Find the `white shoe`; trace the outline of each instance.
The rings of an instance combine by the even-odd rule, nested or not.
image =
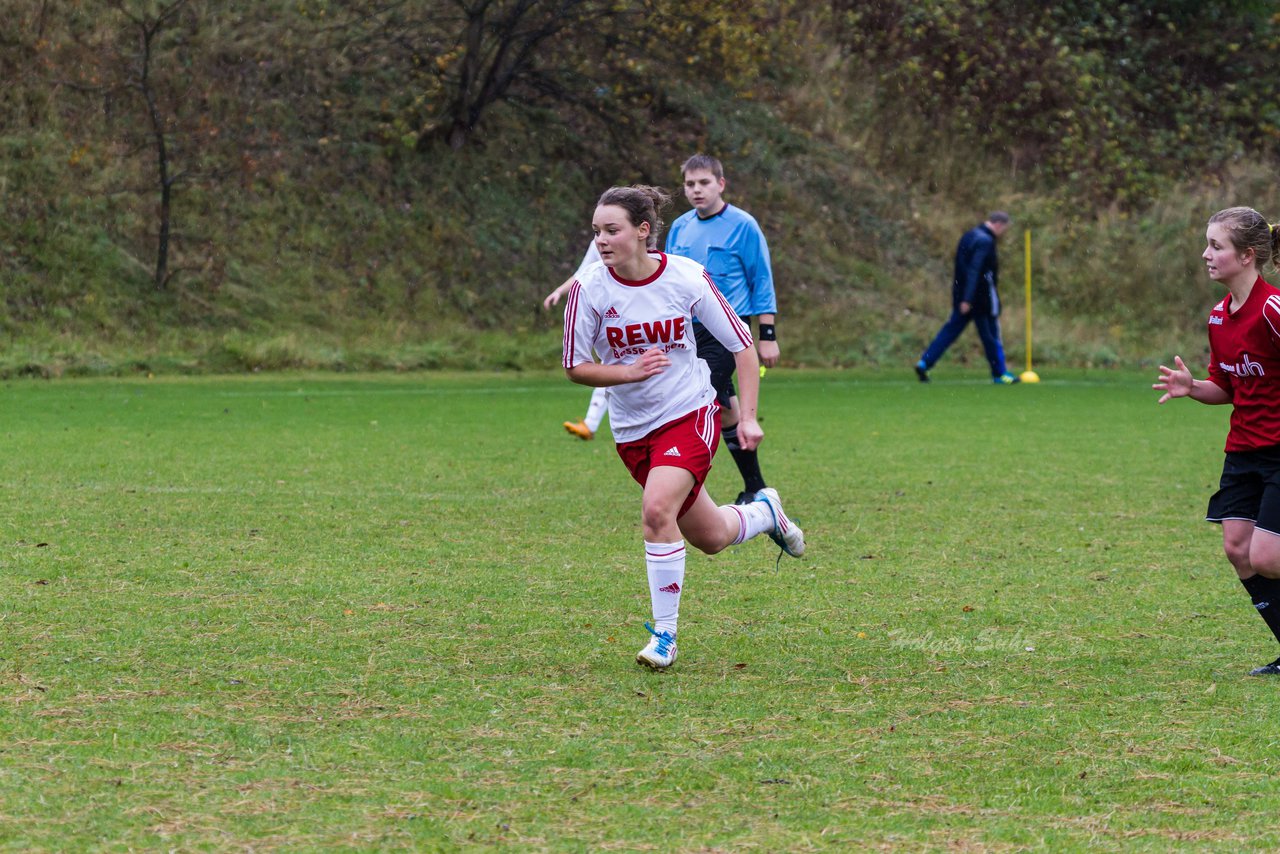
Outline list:
[[[805,544],[803,531],[788,518],[783,511],[779,496],[775,489],[767,487],[757,492],[755,501],[766,503],[773,516],[775,524],[774,530],[769,532],[769,536],[779,545],[786,554],[798,558],[804,554]]]
[[[674,636],[665,630],[660,633],[654,631],[649,623],[645,623],[645,627],[652,636],[647,644],[636,656],[637,663],[659,670],[667,668],[675,662],[677,655],[677,648]]]

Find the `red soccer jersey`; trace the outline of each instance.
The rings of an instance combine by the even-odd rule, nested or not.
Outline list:
[[[1233,407],[1225,448],[1226,452],[1255,450],[1260,448],[1280,445],[1280,291],[1259,277],[1244,305],[1230,313],[1231,295],[1224,298],[1210,313],[1208,323],[1210,350],[1209,379],[1230,394]]]

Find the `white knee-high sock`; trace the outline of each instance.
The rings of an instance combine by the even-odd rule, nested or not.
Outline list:
[[[737,545],[762,533],[772,531],[775,526],[775,521],[772,513],[763,501],[757,501],[744,505],[724,505],[737,514],[739,521],[739,532],[732,544]]]
[[[597,432],[608,407],[608,389],[604,387],[598,387],[593,390],[586,415],[584,421],[588,429],[593,433]]]
[[[655,632],[669,631],[672,636],[676,636],[680,596],[684,584],[686,549],[683,541],[668,544],[645,541],[646,562]]]

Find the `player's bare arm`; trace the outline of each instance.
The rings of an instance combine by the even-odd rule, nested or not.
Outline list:
[[[1194,379],[1180,356],[1175,356],[1175,368],[1170,368],[1164,365],[1159,365],[1160,379],[1151,387],[1155,390],[1164,392],[1157,402],[1163,404],[1172,399],[1182,397],[1189,397],[1200,402],[1212,405],[1231,403],[1230,395],[1213,381]]]
[[[763,438],[763,432],[758,422],[759,360],[754,347],[748,347],[734,354],[736,372],[738,380],[738,416],[737,432],[740,446],[746,450],[752,450],[758,447]]]
[[[555,289],[545,298],[542,303],[544,310],[548,310],[553,306],[557,304],[563,296],[572,286],[575,279],[572,276]]]
[[[605,365],[597,363],[585,363],[566,369],[567,376],[573,382],[594,387],[608,387],[643,381],[664,371],[672,363],[662,348],[655,347],[647,350],[633,363],[622,365]]]

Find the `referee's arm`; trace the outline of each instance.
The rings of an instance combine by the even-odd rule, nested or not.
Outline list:
[[[757,327],[756,339],[760,362],[765,368],[772,368],[777,365],[780,353],[779,345],[776,336],[775,315],[774,313],[756,315]]]

